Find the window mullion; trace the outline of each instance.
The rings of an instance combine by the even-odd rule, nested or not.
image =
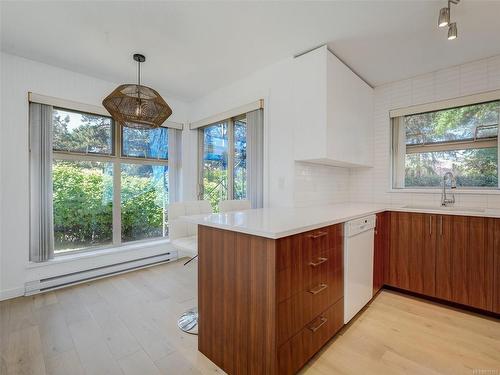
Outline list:
[[[204,128],[200,128],[199,130],[198,128],[198,164],[198,181],[197,194],[198,200],[203,200],[204,198],[204,194],[203,173],[204,145]]]
[[[117,245],[121,244],[121,164],[118,158],[113,164],[113,216],[112,220],[113,234],[113,244]]]
[[[114,142],[115,159],[113,163],[113,215],[112,219],[113,235],[113,245],[121,245],[121,161],[121,131],[120,127],[117,122],[114,122],[115,126],[114,129],[115,129],[114,133],[115,137]]]
[[[234,199],[234,161],[235,157],[234,152],[235,154],[234,139],[234,122],[232,118],[227,121],[228,131],[228,148],[227,181],[228,186],[227,189],[227,199],[231,200]]]

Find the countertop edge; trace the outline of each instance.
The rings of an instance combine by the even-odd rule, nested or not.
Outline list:
[[[500,218],[500,210],[486,209],[483,211],[468,211],[466,207],[464,211],[456,210],[444,210],[428,208],[410,208],[399,205],[370,204],[379,206],[376,208],[361,210],[355,214],[344,216],[338,216],[331,219],[291,228],[291,229],[282,231],[274,232],[240,226],[207,221],[202,220],[199,215],[182,217],[182,219],[188,222],[213,228],[262,237],[270,239],[278,239],[336,224],[342,223],[366,216],[388,211],[419,213],[445,215],[477,217]]]
[[[373,210],[354,215],[334,219],[321,222],[284,231],[276,232],[268,232],[252,229],[247,229],[242,227],[226,225],[218,223],[192,221],[192,223],[213,228],[232,231],[245,234],[268,238],[269,239],[278,239],[309,231],[341,223],[374,214],[387,211],[386,209],[382,209],[378,210]]]

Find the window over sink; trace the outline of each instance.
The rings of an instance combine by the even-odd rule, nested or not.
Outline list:
[[[498,132],[500,109],[500,100],[486,102],[426,112],[404,115],[392,118],[392,187],[396,189],[413,188],[437,188],[441,186],[443,175],[447,172],[451,172],[455,175],[458,189],[499,189],[498,168],[499,151],[498,142]]]

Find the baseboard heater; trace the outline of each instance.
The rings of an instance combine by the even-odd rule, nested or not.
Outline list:
[[[68,286],[102,278],[156,265],[172,261],[177,259],[177,252],[175,251],[119,263],[107,266],[98,267],[83,271],[76,272],[58,276],[32,281],[25,283],[25,295],[27,296],[39,293],[62,288]]]

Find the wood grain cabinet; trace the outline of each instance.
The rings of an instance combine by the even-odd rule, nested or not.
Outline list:
[[[343,326],[343,224],[331,226],[275,240],[201,226],[199,228],[199,253],[198,298],[200,319],[198,349],[228,374],[294,374]]]
[[[485,310],[493,311],[494,279],[494,231],[497,220],[488,218],[439,215],[439,226],[438,249],[436,260],[436,280],[437,290],[436,297]]]
[[[468,305],[485,310],[492,311],[493,307],[493,276],[494,270],[493,257],[494,235],[494,228],[495,220],[489,218],[471,217],[469,220],[469,246],[466,253],[467,285]]]
[[[434,296],[435,292],[435,274],[436,238],[437,234],[436,225],[436,215],[420,214],[412,214],[410,221],[410,237],[408,262],[409,266],[408,274],[409,280],[409,289],[418,293]]]
[[[388,268],[385,261],[389,259],[389,237],[388,232],[391,212],[383,212],[376,215],[376,225],[374,239],[374,259],[373,282],[373,296],[381,289],[388,277]]]
[[[411,245],[411,213],[401,212],[391,212],[390,229],[390,242],[389,265],[389,276],[387,282],[390,285],[404,289],[409,289],[409,249]]]
[[[419,214],[404,212],[392,212],[390,218],[390,230],[389,273],[387,283],[396,287],[432,296],[435,294],[435,275],[436,231],[436,215]]]
[[[493,271],[493,311],[500,314],[500,218],[493,221],[494,242],[493,243],[493,258],[494,262]]]
[[[500,239],[500,219],[447,215],[441,215],[401,212],[391,212],[389,230],[389,259],[385,261],[389,270],[385,283],[395,287],[488,311],[498,311],[500,283],[499,259]]]
[[[438,218],[439,222],[438,228],[439,234],[437,243],[436,262],[436,297],[446,300],[464,304],[468,304],[467,283],[466,275],[467,271],[466,261],[469,242],[469,217],[440,215]]]

